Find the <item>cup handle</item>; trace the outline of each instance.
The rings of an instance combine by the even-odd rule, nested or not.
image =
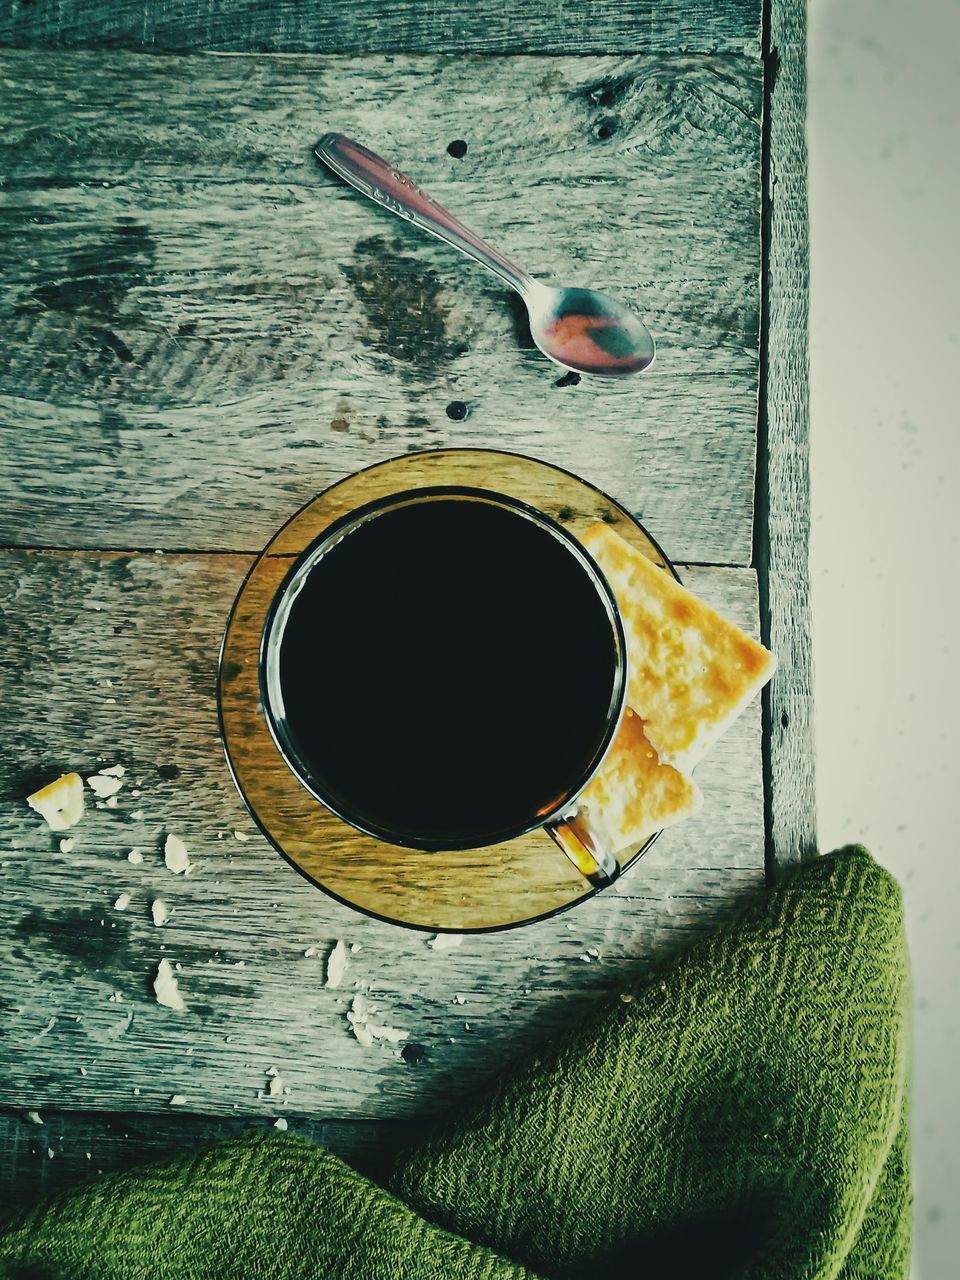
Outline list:
[[[547,832],[586,879],[596,887],[603,887],[612,883],[620,874],[621,868],[616,858],[606,847],[605,843],[592,827],[583,811],[577,808],[545,824]]]

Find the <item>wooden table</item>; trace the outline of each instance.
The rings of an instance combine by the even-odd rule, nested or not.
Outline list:
[[[480,1086],[511,1055],[616,984],[645,957],[684,944],[777,866],[810,855],[814,844],[807,593],[804,23],[801,7],[775,0],[762,22],[760,0],[550,3],[281,3],[256,7],[151,0],[10,5],[0,19],[3,123],[2,551],[3,673],[0,1134],[5,1191],[18,1198],[215,1133],[279,1116],[369,1166],[414,1124]],[[215,664],[226,613],[253,555],[299,504],[347,472],[409,449],[479,444],[529,453],[583,474],[641,517],[695,590],[776,649],[782,664],[764,705],[751,708],[697,773],[708,801],[699,818],[670,833],[614,888],[554,920],[435,952],[421,935],[359,916],[305,884],[254,831],[228,776],[217,737]],[[368,140],[535,273],[597,285],[636,303],[660,342],[655,369],[620,385],[563,376],[534,350],[511,298],[486,274],[340,186],[311,159],[312,142],[330,128]],[[116,809],[92,807],[67,853],[22,802],[39,781],[120,761],[128,770]],[[423,1052],[360,1046],[344,1018],[355,980]],[[190,1010],[181,1015],[154,1002],[149,983],[162,956],[178,963]],[[338,937],[353,945],[345,990],[324,987],[323,954]],[[168,831],[186,840],[198,869],[188,880],[166,871],[160,850]],[[155,895],[175,909],[162,930],[149,917]],[[290,1091],[266,1097],[273,1067]]]

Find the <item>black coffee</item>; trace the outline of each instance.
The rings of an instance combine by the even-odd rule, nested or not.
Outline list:
[[[583,780],[605,737],[616,680],[616,636],[598,589],[574,555],[551,533],[517,513],[489,503],[445,497],[388,510],[346,536],[318,559],[291,607],[280,646],[279,677],[286,717],[286,743],[320,795],[344,816],[376,834],[423,847],[466,847],[493,842],[532,825]]]

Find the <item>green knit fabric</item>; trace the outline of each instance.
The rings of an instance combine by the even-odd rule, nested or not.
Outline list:
[[[862,849],[854,848],[804,864],[710,939],[638,979],[531,1059],[506,1066],[499,1086],[399,1160],[388,1192],[300,1137],[257,1131],[155,1166],[104,1178],[32,1209],[0,1232],[0,1266],[12,1280],[160,1280],[305,1279],[386,1280],[661,1277],[724,1280],[892,1280],[907,1273],[910,1212],[906,1106],[907,972],[899,888]]]

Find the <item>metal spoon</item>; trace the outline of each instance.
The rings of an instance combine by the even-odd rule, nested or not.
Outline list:
[[[651,365],[655,352],[655,342],[641,319],[618,302],[601,293],[589,289],[552,287],[533,279],[418,188],[407,176],[356,142],[338,133],[326,133],[317,144],[314,153],[333,171],[373,201],[447,242],[489,269],[519,293],[527,306],[531,333],[538,348],[553,361],[583,373],[608,376],[622,376],[639,372]]]

